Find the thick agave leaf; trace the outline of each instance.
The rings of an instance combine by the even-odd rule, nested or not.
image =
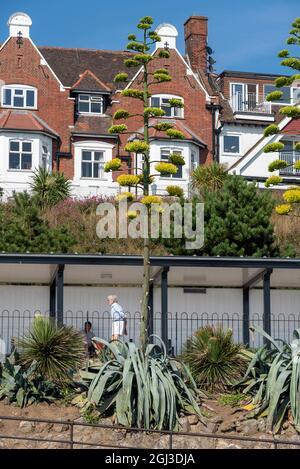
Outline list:
[[[282,350],[279,346],[277,342],[268,334],[259,326],[253,326],[250,328],[258,332],[270,341],[279,352],[282,352]],[[286,344],[285,340],[284,342],[283,340],[284,344]]]
[[[274,423],[276,423],[278,416],[278,404],[280,403],[286,382],[288,378],[292,375],[290,370],[286,370],[281,372],[274,384],[272,389],[272,393],[269,406],[269,412],[267,420],[267,425],[272,428]]]

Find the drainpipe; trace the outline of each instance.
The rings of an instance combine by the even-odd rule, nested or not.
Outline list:
[[[212,103],[212,104],[207,105],[207,109],[209,109],[212,113],[212,148],[213,160],[218,163],[219,163],[220,158],[219,151],[220,146],[219,145],[219,138],[221,130],[221,126],[220,128],[216,128],[216,112],[221,110],[222,108],[223,107],[218,104],[216,104]]]

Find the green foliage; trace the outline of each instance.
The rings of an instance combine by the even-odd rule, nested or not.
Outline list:
[[[104,171],[107,173],[113,171],[117,171],[121,168],[122,164],[122,162],[119,158],[115,158],[107,162],[104,166]]]
[[[131,142],[127,143],[125,147],[124,146],[125,151],[135,153],[144,153],[148,151],[149,149],[149,144],[144,141],[134,141],[136,142]]]
[[[158,35],[156,31],[150,31],[148,34],[149,39],[154,40],[152,41],[157,42],[161,41],[161,37]]]
[[[149,50],[149,47],[148,47],[141,43],[140,42],[132,41],[133,42],[129,42],[126,47],[127,49],[142,52],[144,52],[146,46],[148,48],[145,50]]]
[[[160,82],[168,82],[173,80],[169,74],[161,73],[160,73],[156,71],[153,75],[154,78]]]
[[[275,142],[273,143],[267,144],[264,148],[264,153],[269,153],[281,151],[284,149],[284,144],[281,142]]]
[[[184,104],[182,100],[174,98],[173,98],[169,100],[169,103],[171,107],[180,108],[184,108]]]
[[[130,113],[126,110],[121,109],[117,111],[116,111],[113,117],[114,120],[117,120],[126,119],[130,117]]]
[[[289,409],[291,412],[296,430],[300,433],[300,402],[299,398],[300,388],[300,330],[295,330],[293,336],[293,340],[291,344],[281,340],[277,341],[267,334],[260,327],[254,326],[251,328],[265,337],[272,347],[268,349],[266,345],[262,347],[254,354],[243,379],[238,386],[244,390],[242,392],[253,395],[252,404],[254,408],[252,415],[258,417],[262,415],[267,416],[267,430],[271,430],[277,433],[280,429]]]
[[[183,166],[187,163],[185,163],[185,160],[181,155],[174,153],[169,155],[169,162],[177,166]]]
[[[168,194],[169,195],[173,197],[177,197],[182,198],[184,196],[184,192],[182,188],[178,186],[170,185],[166,187],[166,191]]]
[[[167,50],[161,49],[159,52],[159,57],[161,58],[168,59],[170,58],[170,54]]]
[[[20,193],[14,195],[14,203],[12,206],[11,211],[8,217],[4,217],[4,207],[0,205],[0,250],[7,252],[27,252],[38,253],[47,252],[64,253],[69,252],[75,241],[69,232],[65,224],[61,224],[56,228],[50,228],[48,222],[41,217],[40,210],[41,209],[39,199],[32,197],[26,192]]]
[[[277,56],[280,58],[285,58],[289,56],[289,51],[285,49],[285,50],[280,51]]]
[[[288,117],[296,119],[300,118],[300,110],[298,107],[294,106],[284,106],[286,107],[282,107],[279,111],[279,113]]]
[[[122,82],[126,82],[128,79],[128,74],[126,73],[118,73],[114,78],[113,82],[114,81],[116,83]]]
[[[240,378],[246,369],[246,360],[242,353],[242,346],[234,343],[231,330],[224,331],[220,328],[215,328],[211,326],[205,326],[194,333],[184,346],[184,350],[181,359],[189,366],[195,380],[201,388],[211,392],[225,391],[228,386],[232,386]]]
[[[160,430],[175,430],[179,428],[179,418],[180,412],[196,413],[202,420],[201,412],[197,402],[198,400],[196,385],[187,368],[177,360],[168,357],[163,342],[160,346],[154,345],[148,345],[144,353],[132,343],[114,342],[110,344],[100,339],[94,340],[104,344],[107,351],[104,365],[92,381],[89,388],[88,397],[89,402],[103,415],[108,413],[115,414],[118,424],[131,427],[148,429],[152,428]]]
[[[161,117],[165,115],[165,111],[160,108],[150,107],[146,107],[148,108],[144,108],[144,115],[150,117]]]
[[[134,56],[134,60],[140,63],[141,64],[148,64],[151,60],[152,62],[153,58],[152,55],[148,54],[138,54]]]
[[[247,397],[243,394],[238,392],[234,392],[230,393],[221,395],[219,399],[218,400],[218,404],[222,406],[239,407],[244,402]]]
[[[11,355],[4,363],[2,371],[0,369],[0,399],[7,398],[10,403],[16,403],[18,407],[23,408],[29,405],[41,402],[46,402],[50,403],[61,397],[60,391],[56,384],[50,381],[45,380],[43,376],[37,373],[37,363],[33,362],[28,369],[24,369],[20,365],[16,365],[15,355]]]
[[[279,87],[288,86],[291,84],[291,77],[278,77],[275,81],[275,86],[281,88]]]
[[[269,164],[268,169],[269,172],[274,172],[274,171],[286,168],[288,165],[288,163],[286,161],[278,159]]]
[[[135,41],[136,39],[136,35],[135,34],[132,34],[128,35],[128,40],[131,41]]]
[[[298,58],[292,57],[288,57],[290,58],[287,58],[282,61],[281,60],[281,65],[286,66],[292,68],[296,70],[300,70],[300,60]]]
[[[165,122],[160,123],[156,124],[155,124],[154,128],[159,131],[165,131],[173,128],[173,124]]]
[[[65,326],[57,328],[52,320],[41,316],[36,316],[33,323],[32,330],[28,331],[20,340],[18,344],[20,348],[20,363],[25,367],[30,367],[34,361],[36,364],[35,373],[42,375],[45,378],[56,383],[65,383],[71,380],[72,374],[80,368],[83,362],[85,354],[84,338],[81,333],[70,327]]]
[[[121,124],[119,125],[114,125],[112,126],[108,129],[109,133],[114,134],[119,134],[124,132],[128,130],[128,128],[125,124]]]
[[[283,178],[277,175],[272,175],[266,180],[265,184],[264,184],[267,188],[273,185],[277,185],[281,183],[282,183]]]
[[[143,91],[136,89],[127,89],[122,91],[122,95],[125,97],[129,97],[137,99],[141,99],[142,100],[144,99],[144,95]]]
[[[297,142],[295,145],[295,149],[296,151],[300,151],[300,142]]]
[[[207,191],[215,191],[221,189],[223,186],[228,174],[224,166],[214,162],[209,166],[199,165],[193,172],[191,177],[192,177],[191,183],[192,187],[198,194],[203,195]]]
[[[272,124],[268,126],[264,131],[264,136],[267,137],[271,135],[273,135],[279,133],[279,129],[278,125],[274,124]]]
[[[273,225],[270,221],[274,205],[274,200],[270,192],[258,190],[255,183],[249,183],[239,176],[228,176],[225,181],[223,188],[218,191],[212,192],[207,192],[204,197],[205,205],[205,240],[202,253],[206,255],[217,256],[246,256],[261,257],[265,256],[270,257],[278,255],[278,249],[274,242],[275,238]]]
[[[266,96],[266,101],[280,101],[281,98],[283,94],[283,92],[278,90],[279,91],[274,91],[270,93]]]
[[[184,139],[184,135],[181,131],[171,128],[173,129],[168,129],[166,132],[167,136],[174,139]]]
[[[70,197],[71,191],[71,181],[66,178],[63,173],[57,172],[51,172],[46,169],[40,167],[36,169],[32,178],[32,182],[30,185],[33,195],[37,197],[40,205],[44,208],[53,206],[65,199]]]
[[[129,68],[139,67],[140,66],[140,62],[136,60],[135,60],[132,58],[124,60],[124,65]]]
[[[144,24],[152,25],[153,23],[153,18],[149,16],[146,16],[142,18],[139,23]]]
[[[286,42],[287,42],[288,45],[294,45],[298,43],[298,42],[297,38],[293,37],[289,37]]]

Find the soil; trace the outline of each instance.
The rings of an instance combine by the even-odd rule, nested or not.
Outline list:
[[[24,409],[20,409],[14,405],[9,405],[4,401],[0,401],[0,449],[42,448],[49,449],[70,448],[70,444],[59,441],[70,441],[70,425],[59,423],[70,420],[84,423],[78,407],[56,404],[37,404]],[[173,448],[182,449],[212,448],[217,449],[274,448],[274,444],[263,442],[255,442],[243,440],[235,440],[231,437],[254,438],[260,440],[265,439],[272,439],[272,434],[266,432],[265,420],[261,419],[257,420],[251,419],[247,411],[229,406],[220,406],[217,400],[211,399],[205,401],[203,409],[207,420],[206,427],[201,423],[196,416],[180,417],[181,431],[194,434],[199,433],[209,433],[210,437],[205,438],[196,436],[173,435]],[[75,449],[108,447],[113,448],[139,448],[165,449],[169,448],[170,440],[169,435],[128,432],[124,430],[75,426],[74,431]],[[300,442],[300,437],[294,429],[292,425],[287,422],[278,438],[280,440]],[[52,424],[5,420],[3,416],[10,417],[33,418],[54,420],[58,423]],[[99,423],[113,425],[111,419],[102,419]],[[278,447],[284,448],[289,447],[281,443]],[[42,441],[25,440],[30,438]],[[87,442],[90,446],[82,445]],[[4,435],[11,438],[3,438]],[[300,446],[292,446],[299,449]]]

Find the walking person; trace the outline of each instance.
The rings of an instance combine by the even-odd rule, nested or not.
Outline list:
[[[118,302],[118,299],[116,295],[110,295],[107,297],[107,301],[111,308],[112,330],[111,342],[112,341],[118,340],[122,337],[127,334],[126,327],[126,317],[122,307]]]

